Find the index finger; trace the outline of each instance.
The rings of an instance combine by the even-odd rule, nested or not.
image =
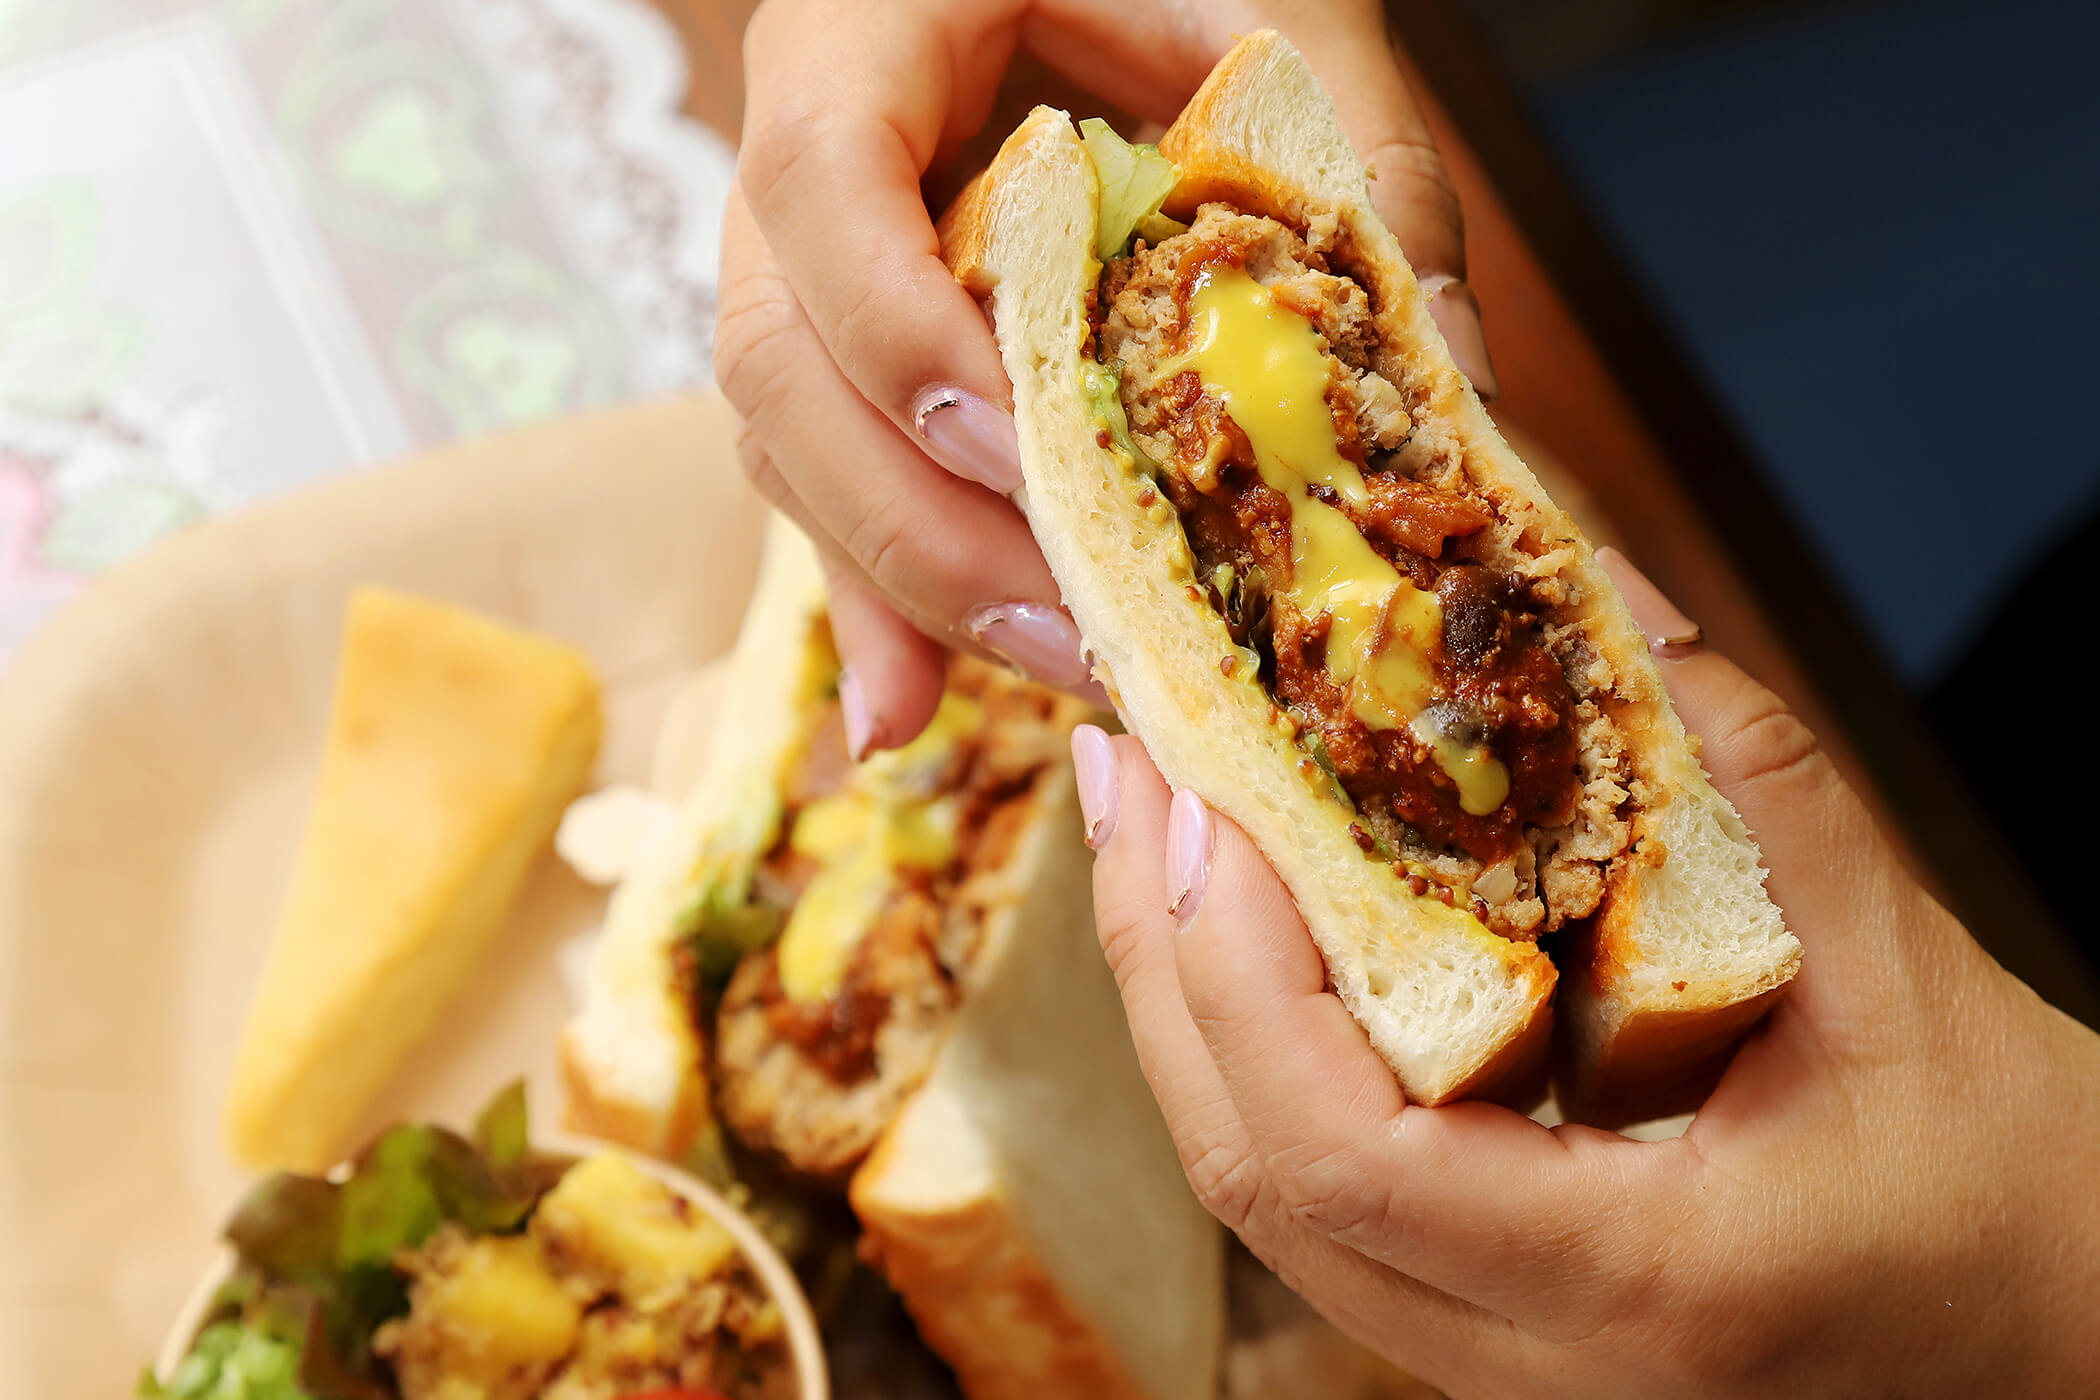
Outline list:
[[[939,456],[916,421],[939,392],[959,390],[996,405],[1008,401],[1007,382],[983,315],[940,260],[939,242],[918,183],[945,136],[952,105],[975,108],[1005,63],[982,68],[986,38],[1012,26],[1022,5],[968,6],[834,6],[828,15],[787,10],[759,15],[747,44],[749,95],[739,183],[775,257],[834,360],[865,397]],[[784,17],[818,32],[775,44],[763,30]],[[972,71],[959,70],[956,55],[972,55]]]
[[[1425,1375],[1447,1371],[1454,1363],[1507,1365],[1527,1359],[1532,1349],[1506,1321],[1291,1221],[1249,1140],[1246,1128],[1191,1018],[1178,982],[1167,883],[1157,848],[1167,823],[1169,791],[1134,738],[1107,739],[1098,731],[1075,738],[1075,758],[1083,744],[1099,744],[1115,755],[1116,810],[1094,839],[1104,841],[1095,869],[1098,932],[1121,991],[1138,1057],[1181,1153],[1185,1171],[1199,1198],[1291,1285],[1340,1325]]]
[[[1524,1307],[1557,1284],[1579,1278],[1599,1298],[1609,1295],[1610,1258],[1637,1247],[1687,1153],[1683,1143],[1636,1143],[1591,1129],[1544,1127],[1511,1110],[1480,1102],[1430,1108],[1406,1104],[1396,1080],[1338,998],[1325,989],[1325,969],[1284,886],[1237,826],[1216,817],[1211,881],[1200,908],[1177,938],[1176,962],[1188,1008],[1276,1186],[1307,1226],[1434,1287],[1523,1321]]]

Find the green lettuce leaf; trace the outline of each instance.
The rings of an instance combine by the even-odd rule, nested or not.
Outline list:
[[[360,1320],[362,1330],[347,1340],[338,1336],[323,1308],[309,1301],[305,1311],[305,1329],[301,1335],[300,1384],[318,1400],[397,1400],[396,1391],[378,1374],[371,1350],[371,1337],[378,1321]],[[398,1316],[407,1309],[405,1291],[398,1305],[385,1316]]]
[[[150,1400],[318,1400],[299,1384],[300,1347],[294,1342],[236,1322],[218,1322],[202,1330],[190,1352],[164,1386],[149,1373],[141,1377],[137,1394]]]
[[[337,1247],[342,1227],[340,1188],[325,1180],[279,1172],[267,1177],[250,1190],[223,1233],[244,1262],[268,1277],[309,1286],[324,1286],[335,1276]]]
[[[698,977],[709,983],[728,977],[745,953],[766,947],[777,937],[785,921],[782,910],[754,894],[750,868],[725,874],[719,883],[710,884],[702,892],[688,918]]]
[[[760,863],[779,835],[786,813],[777,774],[754,774],[728,818],[710,832],[693,872],[690,897],[677,916],[678,927],[693,955],[692,973],[703,987],[715,987],[725,980],[745,953],[767,946],[778,934],[785,920],[782,911],[759,897],[755,888]]]
[[[1161,214],[1161,206],[1179,181],[1179,169],[1152,145],[1128,143],[1100,118],[1087,118],[1080,123],[1083,144],[1094,165],[1099,187],[1096,255],[1104,262],[1122,254],[1136,232],[1155,242],[1184,227]]]
[[[425,1125],[399,1125],[384,1132],[360,1158],[352,1174],[340,1189],[340,1225],[336,1250],[336,1269],[346,1273],[367,1266],[390,1267],[395,1251],[424,1241],[445,1219],[432,1171],[435,1130]]]
[[[1115,362],[1104,363],[1083,358],[1081,368],[1083,390],[1096,426],[1109,432],[1114,448],[1127,457],[1136,469],[1156,478],[1161,474],[1161,466],[1134,441],[1120,397],[1121,363]]]
[[[478,1234],[516,1231],[570,1163],[532,1151],[522,1082],[501,1090],[476,1120],[473,1140],[428,1124],[401,1124],[388,1129],[358,1156],[342,1183],[278,1172],[260,1181],[242,1202],[224,1232],[241,1259],[184,1362],[167,1384],[142,1378],[139,1394],[180,1400],[395,1400],[369,1345],[379,1325],[408,1311],[408,1288],[393,1266],[397,1253],[420,1245],[447,1221]]]
[[[495,1169],[502,1170],[521,1162],[530,1151],[528,1114],[524,1082],[521,1078],[501,1090],[476,1118],[472,1138],[473,1144]]]
[[[1335,800],[1353,815],[1357,809],[1342,784],[1337,769],[1321,735],[1308,727],[1301,736],[1301,744],[1328,780]]]

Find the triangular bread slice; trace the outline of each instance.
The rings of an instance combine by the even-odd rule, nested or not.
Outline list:
[[[530,867],[590,769],[601,730],[598,684],[586,660],[570,648],[435,601],[365,587],[351,597],[316,794],[280,925],[248,1013],[225,1112],[230,1144],[250,1166],[323,1171],[340,1157],[346,1135],[413,1046],[433,1028],[449,1003],[471,985]]]
[[[850,1200],[867,1233],[864,1247],[903,1297],[926,1339],[954,1368],[971,1400],[1034,1400],[1066,1396],[1097,1400],[1214,1400],[1223,1327],[1222,1233],[1191,1193],[1131,1045],[1117,988],[1091,933],[1089,868],[1070,778],[1056,785],[1015,866],[1030,887],[1010,891],[1012,917],[998,922],[965,983],[957,1021],[930,1075],[851,1182]]]
[[[942,222],[943,254],[965,286],[989,303],[1020,426],[1025,485],[1018,497],[1119,710],[1173,784],[1192,788],[1248,832],[1290,886],[1341,996],[1413,1099],[1426,1104],[1506,1088],[1539,1060],[1550,1018],[1555,969],[1538,946],[1497,936],[1469,915],[1414,895],[1396,872],[1359,851],[1345,811],[1257,687],[1221,675],[1219,658],[1235,650],[1224,623],[1194,583],[1189,546],[1172,509],[1137,492],[1094,421],[1080,374],[1096,278],[1097,175],[1065,113],[1038,108]],[[1765,893],[1756,849],[1737,814],[1708,784],[1638,628],[1582,536],[1504,441],[1450,356],[1397,242],[1373,212],[1367,176],[1309,69],[1288,42],[1266,30],[1243,39],[1222,61],[1160,143],[1181,174],[1165,210],[1184,217],[1213,199],[1300,229],[1332,219],[1334,260],[1370,293],[1382,371],[1416,406],[1416,426],[1450,440],[1474,489],[1493,504],[1498,536],[1533,576],[1557,578],[1568,600],[1556,615],[1573,621],[1597,663],[1610,668],[1609,698],[1639,796],[1628,851],[1609,868],[1603,906],[1586,934],[1565,942],[1573,1097],[1600,1104],[1695,1059],[1711,1063],[1796,971],[1800,948]]]
[[[565,1126],[677,1163],[710,1168],[716,1134],[708,1095],[707,1058],[673,963],[677,945],[691,927],[695,904],[720,866],[763,852],[778,835],[781,785],[823,694],[810,682],[810,654],[825,616],[825,590],[814,548],[784,517],[771,518],[758,578],[735,648],[701,777],[676,814],[639,853],[611,897],[604,927],[591,953],[582,1007],[563,1030],[558,1055],[566,1092]]]

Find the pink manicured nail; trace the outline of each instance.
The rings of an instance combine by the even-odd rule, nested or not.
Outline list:
[[[1174,892],[1167,910],[1184,926],[1193,918],[1202,904],[1210,872],[1214,840],[1208,807],[1191,791],[1184,789],[1175,791],[1170,808],[1166,847],[1166,871],[1170,890]]]
[[[1119,813],[1118,763],[1110,737],[1099,727],[1085,723],[1074,729],[1071,742],[1077,788],[1085,829],[1085,840],[1091,849],[1099,851],[1113,835]]]
[[[865,757],[871,736],[871,719],[864,691],[857,675],[850,666],[841,671],[838,683],[838,694],[849,755],[856,763]]]
[[[1029,678],[1053,685],[1077,686],[1091,677],[1082,654],[1081,640],[1075,625],[1058,609],[1044,603],[1002,603],[979,608],[965,619],[964,628],[971,640],[997,655]]]
[[[1644,574],[1616,549],[1605,547],[1597,551],[1598,562],[1612,578],[1648,638],[1651,651],[1668,659],[1676,659],[1698,648],[1703,642],[1703,629],[1685,614]]]
[[[913,422],[930,453],[948,471],[1005,495],[1023,485],[1017,431],[1012,417],[1005,410],[975,394],[953,387],[931,387],[916,394],[911,407]]]
[[[1469,378],[1481,400],[1492,401],[1499,396],[1499,384],[1489,355],[1476,296],[1465,280],[1439,273],[1423,277],[1420,282],[1432,317],[1442,333],[1456,365]]]

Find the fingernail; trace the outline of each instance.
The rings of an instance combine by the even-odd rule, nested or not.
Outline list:
[[[1082,654],[1081,639],[1075,626],[1059,609],[1045,604],[1024,602],[990,605],[976,610],[965,619],[965,630],[970,639],[992,652],[1026,676],[1045,683],[1062,686],[1077,686],[1091,678]]]
[[[1085,841],[1092,850],[1099,851],[1113,835],[1119,812],[1118,765],[1112,742],[1106,732],[1094,725],[1080,725],[1073,730],[1071,742],[1077,788],[1085,829]]]
[[[915,427],[931,455],[950,472],[1006,495],[1022,486],[1022,473],[1017,432],[1013,418],[1005,410],[977,395],[961,389],[938,386],[922,390],[913,400],[911,411]]]
[[[1614,581],[1649,641],[1651,652],[1675,660],[1703,644],[1703,630],[1687,616],[1621,552],[1608,546],[1597,550],[1597,559]]]
[[[849,756],[857,763],[865,757],[871,736],[871,719],[864,691],[856,672],[850,666],[842,670],[838,683],[838,694]]]
[[[1167,910],[1184,926],[1194,918],[1204,898],[1212,860],[1213,834],[1208,806],[1191,791],[1184,789],[1175,791],[1170,808],[1166,848],[1168,886],[1174,893]]]
[[[1491,401],[1499,396],[1499,385],[1488,350],[1476,295],[1463,279],[1440,273],[1423,277],[1420,282],[1431,315],[1445,339],[1453,359],[1483,401]]]

